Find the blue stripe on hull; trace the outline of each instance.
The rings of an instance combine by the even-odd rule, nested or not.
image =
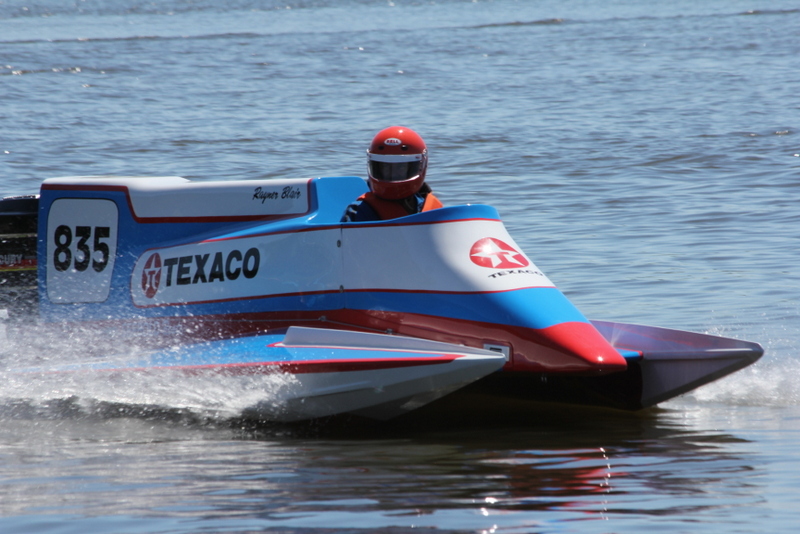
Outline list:
[[[241,314],[310,312],[317,311],[323,313],[342,309],[384,311],[445,317],[453,319],[540,329],[567,322],[588,322],[585,316],[556,288],[530,288],[496,293],[445,293],[394,291],[364,291],[281,296],[187,305],[146,308],[116,308],[114,319],[136,319],[145,318]],[[74,305],[65,307],[53,307],[49,316],[50,320],[70,320],[80,306],[85,320],[108,320],[108,314],[102,305]]]
[[[421,365],[425,363],[447,363],[455,358],[443,348],[439,350],[394,350],[370,347],[283,346],[276,343],[284,341],[284,335],[261,335],[185,345],[171,349],[158,350],[140,355],[119,354],[102,360],[48,367],[22,369],[19,371],[37,373],[88,371],[143,371],[161,369],[180,369],[187,370],[209,368],[221,369],[231,366],[259,366],[266,369],[281,370],[281,364],[316,363],[315,372],[332,372],[324,369],[326,365],[367,363],[374,366],[387,365],[392,366]]]
[[[387,292],[376,291],[347,293],[347,309],[357,309],[401,312],[446,317],[456,319],[541,329],[567,322],[589,322],[581,312],[556,288],[526,288],[507,292],[463,294],[441,293]]]

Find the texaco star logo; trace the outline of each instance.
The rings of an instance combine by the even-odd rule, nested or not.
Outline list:
[[[470,251],[470,259],[479,266],[496,269],[508,269],[524,267],[529,265],[529,261],[521,253],[511,246],[499,239],[486,237],[474,243]]]
[[[159,253],[154,253],[147,259],[142,272],[142,279],[141,286],[144,293],[147,298],[153,298],[157,292],[160,283],[162,266],[162,262]]]

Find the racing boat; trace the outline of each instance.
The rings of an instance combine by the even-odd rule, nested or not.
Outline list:
[[[100,176],[45,179],[37,196],[0,201],[0,235],[5,232],[0,258],[0,275],[5,275],[5,301],[11,318],[33,312],[43,327],[62,332],[61,342],[79,332],[92,343],[82,354],[97,353],[88,361],[48,368],[20,369],[25,373],[135,373],[159,371],[237,373],[285,373],[297,379],[299,385],[283,397],[254,404],[253,412],[266,419],[295,420],[349,412],[385,420],[445,396],[479,398],[484,406],[511,399],[579,403],[634,410],[650,407],[754,363],[764,353],[758,343],[647,326],[588,320],[515,244],[494,208],[484,205],[452,206],[382,222],[344,223],[340,219],[348,203],[368,189],[363,179],[356,177],[217,182],[191,181],[178,177],[120,177]],[[144,352],[107,361],[105,357],[121,345],[143,347]]]

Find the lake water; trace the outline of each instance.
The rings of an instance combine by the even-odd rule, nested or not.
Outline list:
[[[588,317],[708,332],[760,342],[767,354],[753,367],[645,413],[632,414],[546,406],[522,424],[470,428],[290,429],[251,425],[236,417],[236,395],[211,388],[189,403],[179,384],[153,407],[103,402],[114,390],[37,392],[21,403],[0,383],[0,531],[32,533],[345,532],[795,532],[800,520],[800,159],[800,5],[790,0],[726,0],[651,2],[640,0],[548,0],[534,1],[208,0],[1,0],[0,5],[0,196],[35,192],[44,178],[71,175],[178,175],[202,181],[365,174],[364,150],[375,131],[397,122],[414,128],[426,138],[431,156],[429,182],[445,204],[486,203],[497,207],[518,244]],[[229,407],[230,417],[207,418],[202,407]]]

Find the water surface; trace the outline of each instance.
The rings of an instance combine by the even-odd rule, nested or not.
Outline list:
[[[19,384],[0,384],[0,529],[4,532],[330,532],[334,531],[587,532],[791,532],[798,522],[800,401],[800,275],[797,264],[800,247],[800,106],[795,94],[800,82],[800,9],[790,0],[678,1],[662,5],[639,1],[282,1],[5,1],[0,3],[0,195],[33,193],[44,178],[71,175],[178,175],[202,181],[365,174],[364,151],[374,132],[395,122],[413,127],[425,137],[431,153],[430,183],[446,204],[487,203],[496,206],[517,243],[587,316],[721,334],[760,342],[768,352],[754,367],[639,415],[550,406],[489,427],[276,428],[251,424],[236,417],[238,399],[220,386],[198,392],[175,386],[152,403],[103,384],[66,384],[19,399]]]

